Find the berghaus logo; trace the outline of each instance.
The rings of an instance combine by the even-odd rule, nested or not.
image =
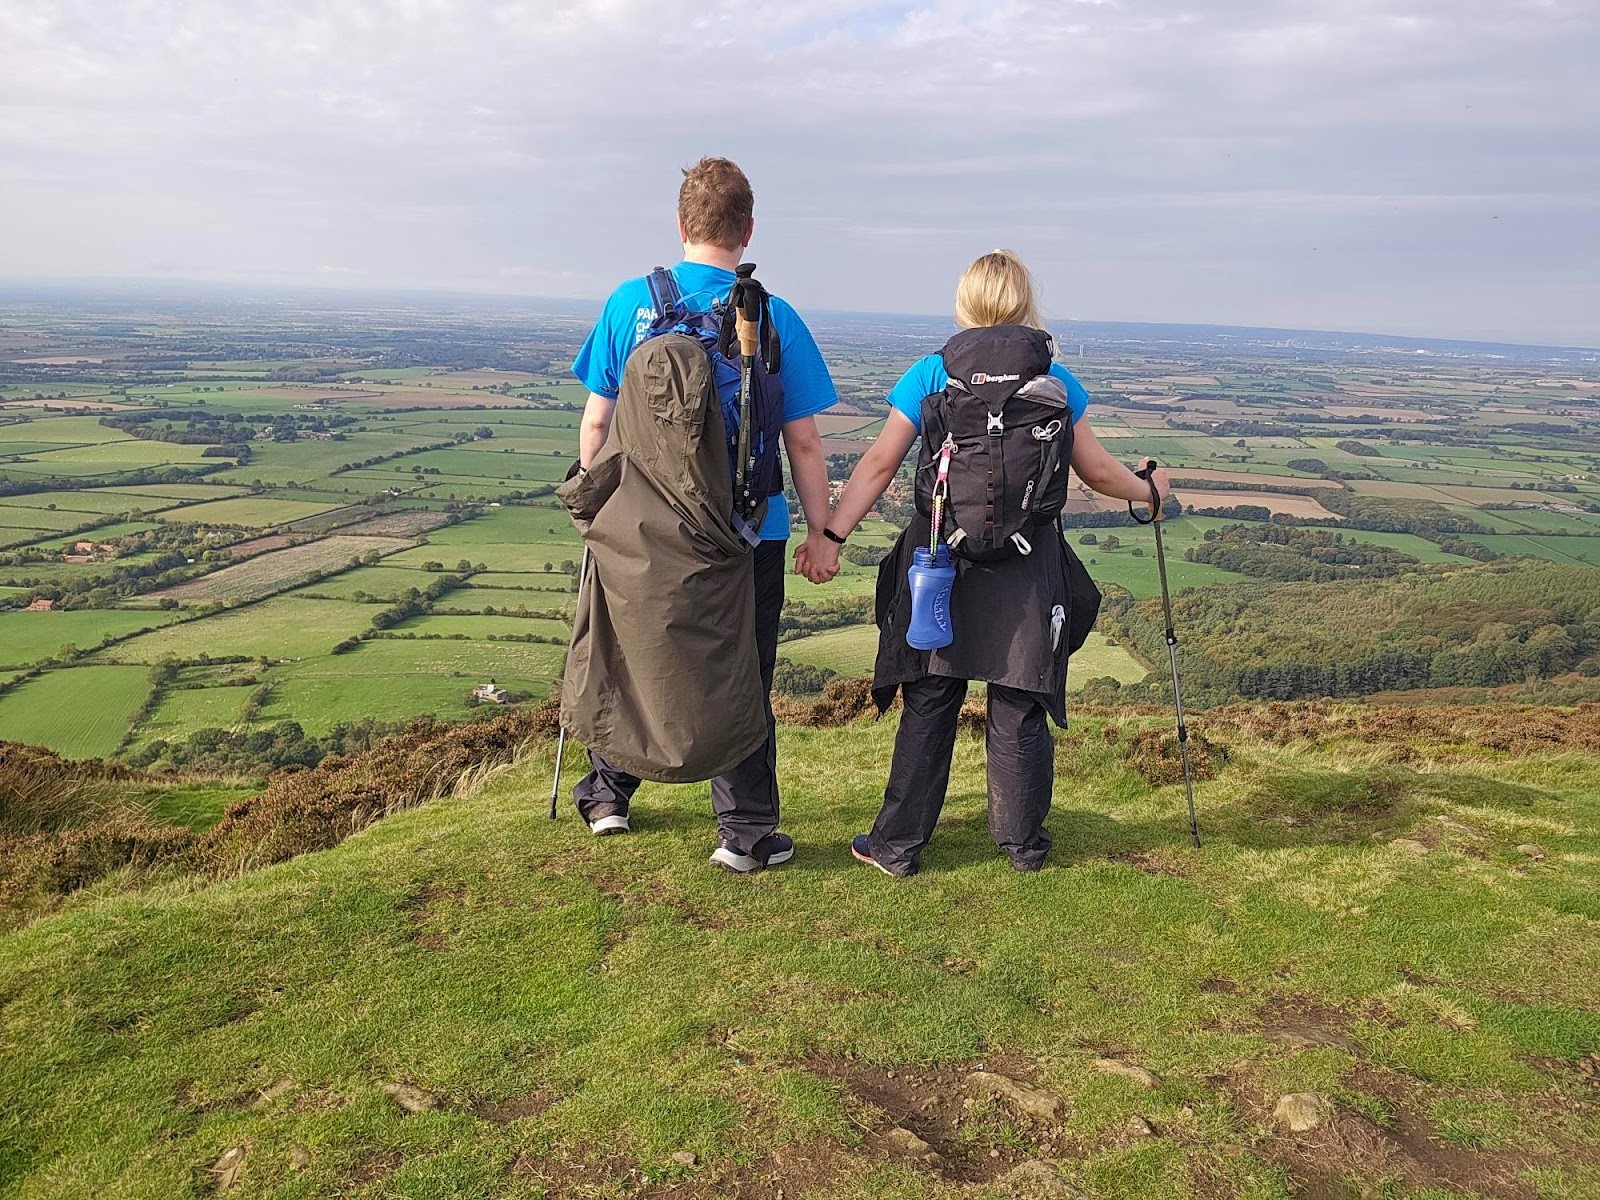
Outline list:
[[[992,375],[977,371],[971,378],[971,384],[976,385],[1016,381],[1020,379],[1020,374],[1010,374]]]

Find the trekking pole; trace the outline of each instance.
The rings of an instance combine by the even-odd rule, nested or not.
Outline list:
[[[754,507],[750,502],[754,459],[751,449],[749,422],[756,356],[759,348],[760,319],[762,314],[760,285],[753,278],[755,263],[743,263],[737,267],[737,279],[729,300],[735,310],[736,331],[740,348],[742,373],[739,412],[739,426],[735,467],[735,501],[741,516],[748,518]]]
[[[567,731],[564,723],[560,723],[554,775],[549,804],[548,819],[553,820],[557,817],[558,805],[565,744],[567,739]],[[586,543],[581,559],[573,626],[575,632],[578,614],[581,609],[585,583],[590,560],[589,548]]]
[[[1151,516],[1147,519],[1140,518],[1129,501],[1129,511],[1137,522],[1154,526],[1158,568],[1165,621],[1165,638],[1168,647],[1176,709],[1177,731],[1186,793],[1192,846],[1199,848],[1201,844],[1194,799],[1190,764],[1187,748],[1188,733],[1184,714],[1177,654],[1178,644],[1172,614],[1161,525],[1163,518],[1160,494],[1152,477],[1159,464],[1151,458],[1146,466],[1134,473],[1149,484],[1151,493],[1150,504]]]

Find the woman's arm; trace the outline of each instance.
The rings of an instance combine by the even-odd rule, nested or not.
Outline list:
[[[841,537],[847,537],[882,496],[918,435],[918,431],[904,414],[891,408],[883,430],[858,462],[827,523],[827,529]],[[804,557],[797,553],[797,569],[813,582],[824,582],[838,571],[839,544],[825,540],[818,545],[803,545]]]
[[[1150,501],[1150,483],[1139,477],[1111,455],[1096,437],[1086,418],[1081,418],[1073,427],[1074,437],[1072,467],[1082,481],[1095,491],[1108,496],[1137,503]],[[1164,468],[1154,471],[1153,480],[1163,501],[1171,492],[1170,481]],[[1142,470],[1152,460],[1145,458],[1140,464]]]

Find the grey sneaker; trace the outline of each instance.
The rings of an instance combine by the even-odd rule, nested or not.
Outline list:
[[[602,804],[593,807],[588,814],[587,822],[592,834],[597,837],[624,834],[630,831],[629,813],[626,809],[616,805]]]
[[[741,854],[722,843],[709,859],[713,865],[738,873],[749,873],[785,863],[794,857],[794,843],[789,836],[780,832],[775,832],[764,837],[756,843],[749,854]]]

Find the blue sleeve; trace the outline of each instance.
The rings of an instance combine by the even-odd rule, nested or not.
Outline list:
[[[813,336],[804,322],[788,304],[774,297],[771,304],[772,321],[781,345],[781,362],[779,376],[784,392],[784,422],[788,422],[814,415],[834,406],[838,400],[836,388]]]
[[[574,374],[591,392],[614,400],[618,397],[624,365],[638,337],[639,301],[635,288],[626,284],[616,290],[607,301],[596,323],[571,366]]]
[[[890,406],[910,420],[915,429],[920,433],[923,402],[927,396],[943,391],[948,381],[941,355],[931,354],[919,360],[907,370],[889,392],[888,399]]]
[[[1062,381],[1066,388],[1072,423],[1076,424],[1083,416],[1089,403],[1089,395],[1081,383],[1064,367],[1057,363],[1052,363],[1049,374]]]

